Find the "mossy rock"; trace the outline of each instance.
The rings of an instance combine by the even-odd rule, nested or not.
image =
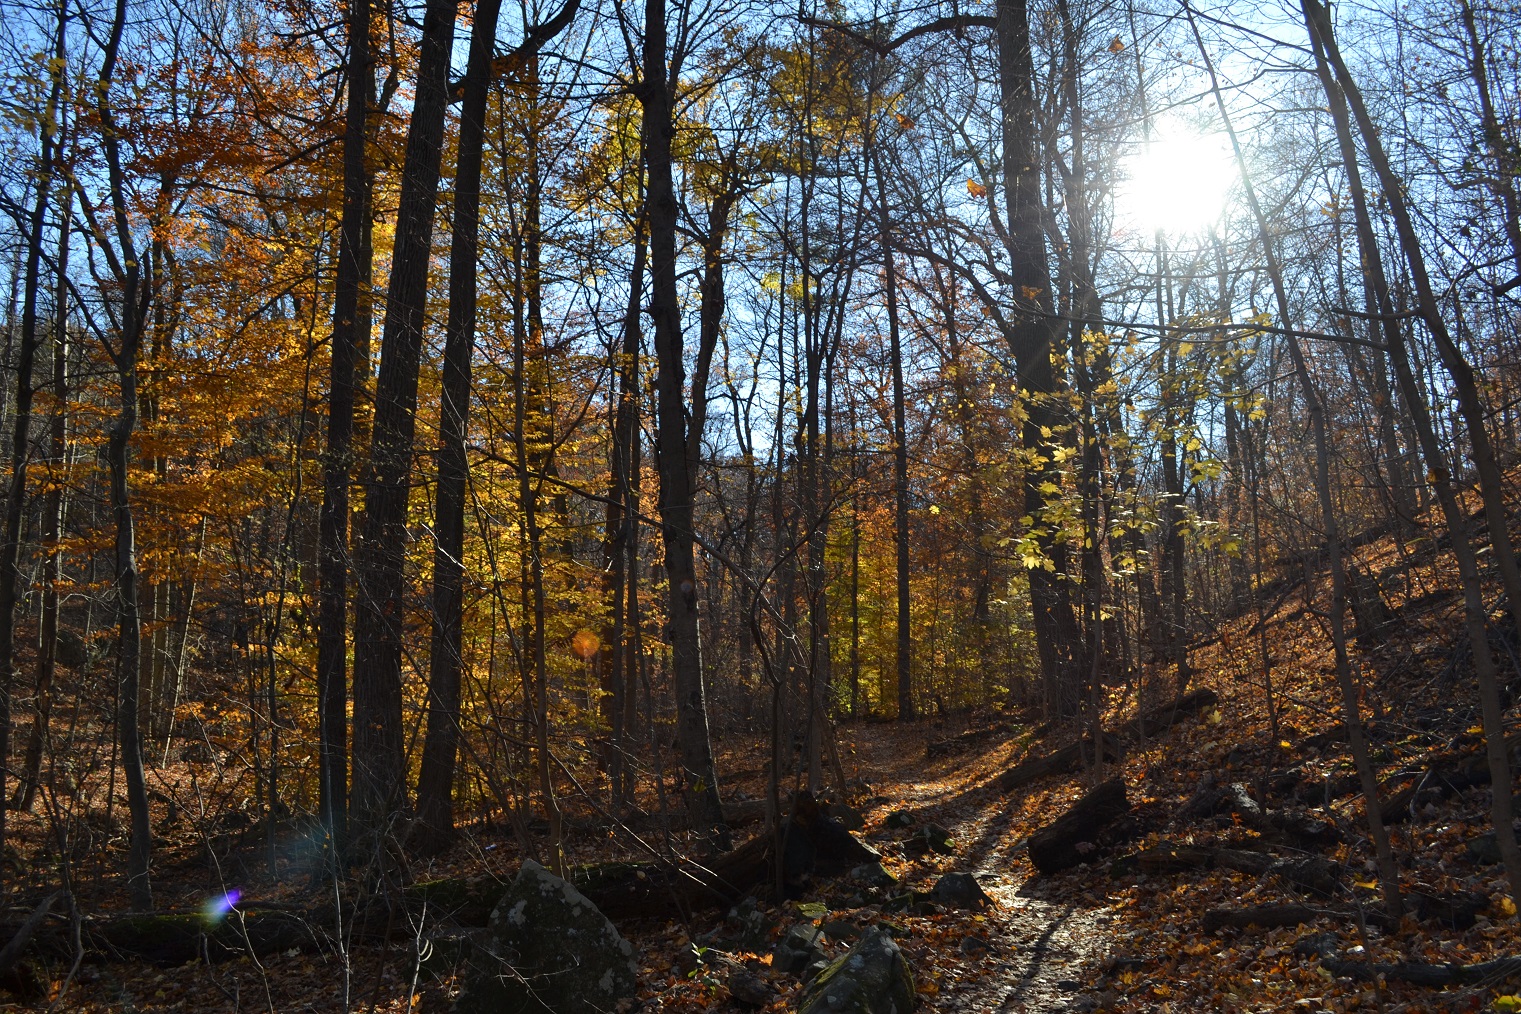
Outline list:
[[[572,884],[531,861],[525,861],[519,874],[492,911],[489,924],[469,960],[464,989],[454,1008],[461,1014],[590,1014],[615,1010],[620,1001],[635,997],[637,967],[632,948],[600,910]]]
[[[900,948],[885,930],[879,926],[870,928],[851,949],[811,981],[804,989],[798,1007],[799,1014],[908,1014],[913,1010],[916,998],[911,970]]]

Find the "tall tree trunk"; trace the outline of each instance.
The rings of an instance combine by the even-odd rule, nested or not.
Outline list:
[[[352,758],[353,766],[351,818],[364,835],[383,835],[405,800],[405,766],[401,682],[402,641],[406,608],[404,569],[407,507],[413,452],[418,379],[445,114],[449,100],[448,77],[457,6],[452,0],[428,0],[424,17],[416,93],[408,135],[396,223],[392,270],[387,294],[371,453],[366,475],[364,527],[356,555],[356,604]]]
[[[52,82],[45,110],[40,118],[38,166],[33,183],[37,190],[24,237],[25,255],[20,343],[16,369],[16,394],[14,424],[3,532],[0,536],[0,852],[4,852],[6,835],[7,777],[9,773],[13,717],[12,699],[15,682],[15,614],[21,591],[19,561],[22,523],[26,506],[26,482],[29,459],[34,367],[39,340],[37,323],[44,226],[50,197],[55,156],[55,131],[58,103],[62,88],[62,68],[52,71]],[[60,6],[56,48],[60,63],[63,55],[65,20]]]
[[[685,353],[678,300],[676,261],[677,204],[673,181],[674,87],[681,68],[667,66],[666,0],[646,0],[642,79],[638,95],[643,111],[643,139],[647,172],[651,287],[650,311],[658,366],[656,436],[657,469],[660,479],[659,507],[668,585],[668,618],[677,709],[677,737],[683,771],[683,793],[695,829],[717,848],[728,848],[729,834],[722,815],[709,733],[699,626],[693,507],[695,476],[690,470],[689,445],[700,448],[705,372],[700,365],[692,389],[693,408],[690,423],[687,419]]]
[[[33,806],[39,783],[56,671],[63,555],[58,545],[62,532],[68,462],[68,319],[69,291],[68,272],[73,194],[65,194],[59,229],[54,310],[52,362],[52,392],[54,404],[49,426],[49,482],[43,505],[42,540],[46,553],[43,564],[41,614],[33,725],[28,739],[15,808],[27,811]]]
[[[369,49],[371,0],[349,0],[348,24],[347,89],[343,152],[343,196],[335,290],[334,323],[331,339],[328,426],[323,465],[324,496],[319,516],[317,690],[319,721],[319,817],[329,837],[332,856],[342,853],[346,835],[348,758],[347,685],[347,627],[349,543],[349,489],[353,460],[354,413],[360,340],[368,346],[368,314],[361,314],[361,300],[371,281],[370,249],[366,239],[372,182],[366,161],[367,111],[374,78]]]
[[[610,486],[607,500],[603,546],[604,589],[609,601],[609,612],[599,653],[604,691],[602,714],[610,732],[604,767],[610,781],[615,809],[621,811],[632,802],[630,753],[632,730],[627,721],[627,698],[636,692],[624,662],[630,632],[627,615],[628,583],[635,575],[629,570],[629,544],[637,522],[631,506],[631,473],[634,443],[638,438],[639,396],[640,320],[647,256],[643,207],[636,220],[628,305],[625,312],[621,349],[611,358],[616,376],[616,400],[611,429]]]
[[[996,20],[1006,213],[1005,236],[1013,310],[1005,338],[1015,358],[1019,384],[1029,401],[1021,438],[1031,462],[1025,477],[1024,511],[1035,527],[1034,538],[1045,560],[1027,571],[1034,629],[1048,706],[1076,697],[1062,691],[1073,677],[1069,648],[1079,642],[1065,581],[1066,552],[1045,516],[1052,496],[1044,490],[1060,479],[1049,449],[1050,434],[1060,425],[1051,352],[1062,326],[1055,318],[1047,256],[1033,89],[1033,61],[1026,0],[998,0]]]
[[[433,847],[442,845],[453,838],[452,792],[458,747],[463,645],[464,530],[468,475],[466,450],[477,305],[476,279],[479,242],[479,211],[486,111],[500,0],[482,0],[475,11],[459,128],[449,276],[449,307],[443,368],[435,539],[432,635],[427,722],[417,793],[417,820]]]
[[[897,615],[896,660],[896,695],[899,721],[913,721],[918,717],[913,694],[912,671],[912,634],[911,617],[906,402],[896,266],[886,183],[879,150],[874,142],[869,154],[875,179],[879,242],[883,259],[883,281],[889,338],[889,349],[893,404],[893,461],[895,580]]]

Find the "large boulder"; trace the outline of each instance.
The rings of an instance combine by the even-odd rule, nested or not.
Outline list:
[[[798,1008],[799,1014],[909,1014],[916,1002],[912,975],[904,955],[890,935],[880,927],[871,927],[850,950],[812,980],[802,993]]]
[[[637,969],[633,949],[598,908],[572,885],[531,861],[525,861],[516,879],[492,911],[487,930],[476,939],[470,958],[464,988],[454,1007],[459,1014],[590,1014],[614,1010],[620,1000],[635,997]]]

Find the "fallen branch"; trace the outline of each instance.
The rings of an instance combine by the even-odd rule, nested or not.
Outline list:
[[[1521,957],[1505,957],[1471,965],[1449,964],[1433,964],[1413,962],[1381,963],[1347,960],[1332,956],[1322,956],[1321,965],[1335,975],[1344,975],[1360,981],[1394,980],[1422,986],[1441,987],[1456,985],[1489,985],[1521,974]]]
[[[1124,782],[1116,777],[1089,791],[1053,823],[1030,837],[1028,850],[1033,866],[1042,873],[1051,874],[1086,862],[1097,847],[1097,839],[1106,826],[1129,810]]]

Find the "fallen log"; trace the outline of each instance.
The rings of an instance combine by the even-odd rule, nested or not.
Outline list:
[[[1435,756],[1419,775],[1399,775],[1385,781],[1380,787],[1380,811],[1386,823],[1398,823],[1411,819],[1418,796],[1443,799],[1470,788],[1489,784],[1491,780],[1486,751],[1481,745],[1470,751],[1448,752]],[[1506,753],[1513,758],[1521,747],[1521,734],[1514,734],[1506,738]]]
[[[1181,696],[1171,701],[1150,709],[1121,725],[1115,732],[1124,739],[1131,739],[1154,735],[1169,728],[1182,719],[1218,704],[1218,695],[1210,689],[1202,688]]]
[[[1086,862],[1096,850],[1100,833],[1112,822],[1129,810],[1124,781],[1116,777],[1089,791],[1053,823],[1030,837],[1028,850],[1032,863],[1040,873],[1051,874]]]
[[[1333,913],[1296,904],[1279,904],[1237,909],[1213,908],[1205,912],[1202,921],[1203,933],[1214,934],[1225,928],[1244,930],[1254,929],[1264,930],[1310,923],[1316,919]]]
[[[1101,736],[1106,761],[1121,760],[1123,742],[1164,731],[1182,719],[1217,704],[1219,698],[1211,689],[1200,689],[1149,710]],[[994,784],[999,792],[1008,793],[1049,775],[1073,772],[1092,762],[1096,752],[1092,737],[1087,737],[1050,753],[1027,758],[999,775]]]
[[[1013,727],[1006,723],[1000,723],[992,726],[967,731],[955,736],[940,740],[929,742],[926,747],[926,759],[934,759],[960,754],[981,746],[987,741],[996,737],[1013,735]]]
[[[1027,758],[998,776],[994,784],[1000,793],[1008,793],[1049,775],[1073,772],[1092,762],[1095,752],[1093,739],[1086,738],[1044,755]],[[1107,734],[1104,738],[1105,761],[1118,761],[1120,757],[1117,742]]]
[[[1222,868],[1257,876],[1267,873],[1279,860],[1267,853],[1245,850],[1177,845],[1162,845],[1138,852],[1127,860],[1142,872],[1153,874],[1165,874],[1212,868]]]
[[[1247,931],[1254,929],[1266,930],[1312,923],[1321,918],[1355,922],[1359,921],[1386,928],[1394,924],[1383,911],[1374,909],[1360,910],[1328,909],[1290,903],[1234,909],[1217,908],[1206,910],[1202,920],[1203,933],[1214,934],[1225,928]]]
[[[1320,964],[1328,971],[1337,976],[1347,976],[1359,981],[1376,982],[1380,980],[1399,981],[1421,986],[1442,987],[1457,985],[1491,985],[1521,975],[1521,957],[1505,957],[1475,964],[1463,965],[1454,963],[1436,964],[1414,962],[1378,963],[1344,959],[1336,956],[1322,956]]]
[[[0,951],[0,980],[5,980],[22,956],[33,936],[46,919],[55,904],[63,895],[64,891],[54,891],[41,902],[37,906],[12,935],[10,940]]]

